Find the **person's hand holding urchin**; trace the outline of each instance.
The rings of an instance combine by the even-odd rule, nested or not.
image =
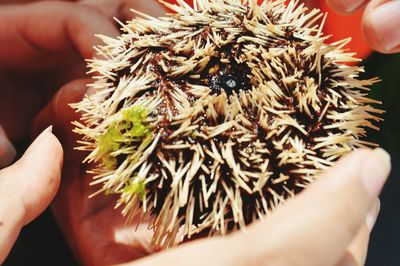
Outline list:
[[[261,219],[282,203],[299,192],[343,155],[353,150],[375,145],[364,140],[367,128],[377,129],[376,123],[382,111],[371,106],[378,101],[367,98],[365,91],[378,79],[361,80],[357,78],[363,67],[347,65],[359,61],[343,50],[349,39],[329,44],[316,22],[324,16],[317,10],[308,11],[303,4],[276,2],[265,2],[259,6],[255,3],[247,5],[239,1],[211,1],[201,0],[192,8],[185,4],[166,6],[177,13],[157,19],[138,12],[139,17],[122,26],[122,35],[117,38],[102,37],[106,44],[98,48],[100,58],[91,61],[90,66],[96,82],[90,85],[91,93],[81,102],[72,106],[83,115],[81,121],[75,123],[77,132],[83,135],[81,150],[90,152],[85,161],[98,165],[90,172],[95,174],[93,185],[103,184],[97,193],[115,194],[120,197],[117,203],[128,220],[142,220],[150,223],[155,232],[153,239],[154,248],[165,248],[197,234],[224,234],[238,228],[242,229],[256,219]]]

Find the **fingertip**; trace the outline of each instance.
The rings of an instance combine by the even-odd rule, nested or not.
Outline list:
[[[372,203],[374,199],[378,197],[389,175],[391,168],[390,156],[386,151],[381,148],[371,149],[364,148],[362,149],[356,150],[344,156],[332,167],[318,178],[319,180],[313,184],[305,191],[312,191],[318,194],[318,191],[325,191],[323,194],[328,192],[343,189],[345,188],[353,193],[357,190],[360,196],[364,198],[365,203]]]
[[[69,122],[65,120],[71,121],[75,119],[77,115],[71,108],[69,105],[81,101],[88,90],[87,86],[91,81],[91,79],[79,79],[70,82],[63,86],[57,93],[54,97],[52,101],[53,112],[56,114],[56,119],[62,123]]]
[[[24,163],[28,163],[29,165],[33,165],[35,161],[41,163],[33,168],[39,168],[42,172],[43,165],[47,165],[52,167],[52,169],[49,169],[48,173],[50,174],[54,171],[49,171],[54,169],[56,173],[61,173],[61,167],[63,156],[63,149],[61,144],[57,137],[53,133],[53,127],[52,125],[43,130],[36,138],[28,148],[20,160]]]
[[[340,162],[345,160],[350,161],[353,159],[358,158],[362,158],[369,155],[373,152],[373,149],[367,148],[360,148],[355,150],[354,150],[350,152],[344,156],[338,161]]]
[[[258,223],[248,229],[248,235],[254,238],[261,234],[266,235],[274,247],[283,248],[278,244],[285,239],[287,244],[284,249],[292,253],[285,258],[286,265],[336,265],[346,249],[365,221],[368,211],[371,207],[374,199],[362,184],[362,175],[365,165],[369,163],[369,159],[375,158],[377,150],[361,149],[350,153],[342,158],[331,168],[319,177],[317,181],[312,184],[297,196],[290,200],[265,219],[264,224]],[[255,248],[255,257],[260,254],[266,249],[260,245]],[[370,168],[370,180],[376,178],[373,173],[380,173],[380,171],[373,172]],[[373,181],[370,183],[379,186],[384,183]],[[305,237],[309,240],[305,246],[304,242]],[[320,256],[312,256],[316,253]]]
[[[363,8],[365,6],[366,2],[365,0],[326,0],[328,6],[337,13],[341,15],[347,16],[352,14]]]
[[[384,1],[378,0],[376,1],[372,1],[367,7],[362,20],[362,30],[365,40],[374,50],[384,54],[390,54],[400,52],[400,1]]]
[[[350,169],[354,169],[354,166],[362,163],[364,159],[371,155],[373,152],[373,150],[368,148],[361,148],[350,152],[339,159],[332,168],[331,168],[324,173],[323,176],[328,176],[337,175],[338,172],[341,172],[346,173]]]
[[[61,171],[63,156],[61,145],[57,139],[51,132],[51,128],[48,128],[34,141],[22,157],[22,158],[12,165],[0,171],[0,240],[0,264],[1,264],[19,234],[21,227],[30,222],[47,208],[57,192],[60,184]]]
[[[25,224],[29,222],[42,212],[50,203],[56,194],[59,188],[63,161],[63,149],[60,142],[52,132],[52,127],[49,127],[39,135],[27,150],[19,161],[12,166],[13,173],[20,186],[19,190],[20,196],[23,200],[25,212],[24,223]]]
[[[70,82],[61,87],[54,96],[50,103],[43,109],[40,112],[37,116],[34,121],[32,130],[36,135],[49,125],[52,124],[56,126],[55,130],[58,134],[58,131],[70,126],[70,122],[74,121],[78,117],[74,110],[68,105],[81,101],[84,96],[87,92],[87,84],[90,83],[91,79],[79,79]]]
[[[361,165],[359,173],[361,182],[370,197],[371,201],[378,197],[390,173],[391,169],[391,160],[390,156],[386,151],[381,148],[377,148],[370,153],[363,161]]]
[[[69,105],[81,101],[87,92],[87,84],[91,82],[91,79],[79,79],[66,84],[58,91],[51,101],[39,114],[34,121],[34,125],[32,129],[33,132],[39,132],[49,125],[51,124],[55,126],[54,131],[55,135],[59,138],[67,151],[76,145],[77,135],[72,132],[73,128],[72,122],[78,120],[79,120],[79,114]]]

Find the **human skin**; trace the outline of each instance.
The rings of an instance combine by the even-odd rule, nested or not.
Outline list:
[[[327,0],[328,5],[337,12],[344,15],[350,15],[364,8],[362,23],[361,25],[363,33],[365,39],[371,47],[373,49],[379,52],[387,54],[400,52],[400,1],[390,0]]]
[[[224,237],[218,237],[195,240],[164,252],[155,253],[150,246],[152,232],[144,225],[137,227],[140,221],[136,220],[130,225],[126,225],[119,211],[114,209],[115,198],[108,196],[99,196],[91,199],[87,197],[97,189],[89,185],[91,176],[85,172],[90,166],[80,164],[84,154],[78,153],[70,148],[78,137],[72,133],[72,126],[65,122],[78,119],[78,114],[67,108],[67,103],[80,101],[87,92],[85,85],[91,80],[79,80],[68,84],[59,91],[52,101],[40,114],[36,120],[36,126],[38,130],[48,124],[53,124],[56,132],[65,148],[65,159],[60,190],[54,202],[53,209],[59,224],[71,246],[77,260],[83,265],[113,265],[117,264],[130,265],[260,265],[335,265],[339,266],[364,265],[368,242],[368,237],[378,213],[378,196],[387,177],[390,167],[390,157],[381,150],[360,150],[346,156],[308,188],[262,221],[256,222],[248,227],[247,232],[236,232]]]
[[[12,142],[28,137],[31,122],[36,113],[48,102],[60,86],[73,78],[77,78],[85,74],[85,65],[84,58],[91,58],[94,52],[92,46],[99,43],[98,39],[93,35],[100,32],[113,35],[118,34],[111,21],[98,10],[91,7],[83,6],[75,7],[76,4],[59,2],[43,2],[34,4],[1,6],[0,11],[0,96],[0,124],[2,128],[0,132],[0,159],[0,167],[10,163],[15,152],[5,138],[6,134]]]
[[[119,35],[113,17],[126,18],[130,12],[126,6],[131,6],[132,0],[85,0],[74,3],[55,1],[46,1],[29,4],[0,6],[0,110],[0,168],[5,166],[12,162],[16,153],[11,143],[19,140],[28,138],[32,119],[62,85],[74,79],[85,76],[86,68],[85,59],[93,57],[95,52],[93,46],[101,42],[94,34],[103,34],[113,36]],[[159,12],[163,9],[158,6],[147,5],[154,12]]]
[[[362,9],[365,9],[361,27],[363,31],[365,39],[373,49],[382,53],[395,53],[400,51],[400,1],[390,0],[326,0],[331,8],[338,13],[345,15],[350,15]],[[148,5],[152,6],[153,5],[152,1],[136,1],[130,5],[135,6],[144,11],[149,10]],[[315,7],[316,0],[304,0],[311,7]],[[4,2],[23,2],[34,1],[36,0],[8,0]],[[88,2],[97,3],[104,1],[105,0],[88,0]],[[77,1],[75,0],[64,0],[67,1]],[[130,8],[126,8],[127,11]]]
[[[275,265],[301,265],[301,258],[319,258],[313,254],[306,257],[307,250],[302,254],[298,253],[294,257],[300,261],[296,263],[290,260],[290,256],[271,256],[271,251],[265,250],[266,255],[262,252],[252,258],[236,250],[241,246],[238,242],[243,241],[244,236],[232,237],[220,239],[195,241],[170,251],[150,256],[153,252],[149,245],[151,234],[145,226],[135,230],[140,221],[134,221],[131,226],[126,226],[118,210],[114,210],[114,198],[101,196],[89,200],[88,196],[97,189],[89,186],[91,176],[85,173],[85,166],[77,167],[84,158],[66,150],[66,162],[64,170],[69,179],[64,181],[54,205],[54,211],[78,261],[85,265],[110,265],[130,261],[132,265],[192,265],[198,260],[199,264],[232,265],[248,264],[254,261],[254,265],[263,265],[264,261],[259,258],[277,259],[282,264],[271,264]],[[345,244],[332,241],[331,247],[333,252],[337,252],[335,258],[329,251],[325,250],[329,256],[319,256],[320,261],[307,262],[307,265],[363,265],[365,260],[369,233],[366,226],[361,223],[348,232],[347,239],[353,239]],[[77,119],[75,115],[68,112],[60,103],[78,102],[81,98],[80,93],[86,81],[78,81],[65,86],[56,97],[59,106],[49,105],[38,120],[41,128],[46,124],[54,123],[66,147],[74,146],[76,136],[70,133],[72,128],[59,121],[69,121]],[[310,201],[319,202],[323,201],[326,205],[319,208],[326,208],[335,203],[320,199],[315,194]],[[346,163],[342,163],[329,172],[328,176],[335,176],[335,172],[340,174],[340,169]],[[278,221],[276,224],[270,226],[263,224],[268,230],[279,231]],[[284,246],[297,241],[289,237],[287,241],[276,241]],[[356,223],[354,217],[349,215],[347,223]],[[347,215],[348,207],[345,212],[333,214],[340,217]],[[293,214],[286,210],[287,220],[291,220]],[[231,250],[223,250],[217,246],[231,246]],[[241,254],[227,258],[220,254]],[[308,244],[303,243],[306,248],[312,251],[312,245],[306,245]],[[309,226],[314,229],[324,225],[324,224]],[[353,198],[347,198],[348,202],[342,204],[349,205]],[[264,247],[268,241],[257,243]],[[349,176],[351,171],[348,167],[348,173],[342,176]],[[331,235],[321,234],[321,235],[328,239]],[[337,188],[344,190],[347,185],[343,183],[343,187]],[[316,232],[308,231],[310,235],[318,234]],[[192,254],[198,254],[200,258],[195,258]],[[359,159],[358,169],[363,161]],[[298,228],[298,225],[292,224],[292,228]],[[206,259],[211,257],[214,261],[206,261]],[[328,240],[320,238],[321,243]],[[365,155],[369,151],[360,151]],[[313,194],[307,190],[304,194]],[[316,216],[323,215],[316,211]],[[364,209],[357,206],[358,211]],[[355,193],[349,191],[349,196]],[[337,231],[328,229],[331,233]],[[340,191],[330,192],[336,194]],[[303,241],[309,237],[304,236]],[[72,90],[75,94],[70,94]],[[352,160],[347,158],[347,162]],[[108,217],[113,217],[112,221]]]
[[[69,113],[67,103],[79,101],[85,91],[84,80],[66,85],[41,115],[38,121],[39,127],[51,123],[56,125],[56,134],[62,138],[65,149],[66,162],[64,168],[62,186],[54,205],[56,216],[79,261],[87,265],[106,265],[136,260],[132,264],[139,265],[164,265],[168,264],[187,265],[196,262],[203,264],[230,265],[261,265],[265,262],[276,265],[301,265],[296,263],[303,262],[304,258],[312,260],[306,265],[362,265],[365,257],[369,233],[363,219],[368,209],[372,209],[372,213],[376,213],[372,203],[376,193],[367,198],[360,182],[349,182],[358,178],[348,163],[341,163],[322,180],[332,180],[336,177],[335,172],[347,177],[354,177],[342,182],[335,190],[330,190],[331,183],[316,184],[317,189],[309,189],[299,198],[288,203],[283,210],[266,219],[265,223],[256,224],[248,230],[254,234],[234,234],[229,237],[195,241],[170,251],[151,256],[152,251],[148,244],[152,232],[142,229],[135,231],[132,226],[127,227],[118,211],[113,210],[114,199],[102,197],[90,200],[87,198],[94,188],[89,187],[90,177],[85,172],[85,168],[80,165],[81,157],[71,151],[71,147],[75,145],[74,138],[70,133],[69,122],[77,117]],[[282,221],[293,219],[293,209],[300,209],[296,205],[315,208],[314,217],[320,217],[322,209],[329,209],[336,204],[340,205],[329,215],[347,217],[338,224],[325,221],[306,219],[310,213],[296,216],[301,220],[306,220],[305,224],[292,223],[283,228]],[[361,168],[367,159],[379,162],[378,165],[385,165],[382,154],[362,150],[359,155],[342,160]],[[14,126],[14,132],[8,124],[4,124],[9,136],[14,139],[22,136],[31,122],[31,117],[17,121],[21,124]],[[47,96],[33,109],[29,109],[30,103],[35,98],[28,94],[26,101],[17,106],[26,108],[24,112],[33,114],[53,93],[43,93]],[[251,247],[265,246],[271,248],[246,254],[240,251],[245,250],[242,243],[252,243]],[[346,190],[351,197],[338,202],[327,196],[341,193]],[[305,231],[304,235],[289,236],[291,232],[301,225],[315,230]],[[278,232],[279,241],[259,239],[259,236],[270,235],[271,231]],[[71,75],[60,75],[60,83],[80,75],[72,71]],[[17,220],[16,227],[10,230],[14,232],[29,220]],[[2,171],[4,181],[14,175],[8,171]],[[316,252],[316,244],[327,243],[320,253]],[[325,239],[309,239],[309,236],[318,234]],[[47,71],[60,63],[63,59],[51,59],[56,61]],[[108,8],[100,11],[101,15],[110,13],[112,9]],[[288,252],[287,256],[275,256],[291,250],[297,250],[297,252]],[[82,66],[82,59],[79,55],[76,64]],[[46,205],[50,200],[42,200],[40,204]],[[383,180],[387,170],[387,166],[381,175]],[[221,256],[221,254],[235,254],[232,256]],[[137,259],[147,256],[146,260],[137,260]],[[2,207],[7,208],[7,204],[2,202]],[[354,193],[361,198],[353,198]],[[327,194],[316,193],[321,190]],[[307,244],[304,244],[304,239],[308,239]],[[59,70],[65,74],[69,71]],[[321,201],[321,205],[313,206]],[[73,62],[70,66],[77,66]],[[326,234],[324,230],[333,234]],[[74,70],[80,68],[70,67]],[[18,76],[13,80],[19,80]],[[353,212],[349,213],[349,207]],[[312,255],[306,255],[312,251]],[[354,206],[355,210],[348,205]]]
[[[57,139],[51,132],[51,128],[48,128],[37,138],[27,150],[20,160],[11,166],[0,170],[0,265],[3,262],[16,239],[22,227],[38,216],[48,205],[54,197],[59,187],[63,157],[63,151],[60,143]]]
[[[0,174],[0,265],[4,259],[16,238],[21,227],[29,222],[48,206],[58,189],[63,154],[61,146],[53,134],[49,130],[32,145],[21,159],[10,167],[2,169],[14,159],[15,153],[11,141],[28,138],[33,117],[49,101],[60,86],[70,80],[85,75],[85,58],[91,58],[94,54],[93,46],[99,44],[99,40],[94,34],[119,35],[111,17],[124,17],[121,7],[129,4],[132,0],[101,0],[94,7],[89,0],[75,3],[58,2],[52,1],[20,5],[0,6],[0,96]]]
[[[69,69],[76,69],[73,73],[65,69],[58,67],[56,74],[53,68],[43,69],[42,73],[38,73],[33,71],[18,74],[23,74],[23,81],[17,77],[12,75],[14,72],[2,74],[5,71],[0,69],[0,78],[4,81],[0,85],[4,88],[12,87],[23,88],[18,90],[18,95],[27,95],[27,97],[15,97],[12,91],[2,92],[2,99],[7,99],[7,104],[0,105],[3,106],[0,110],[0,167],[6,165],[11,162],[15,155],[15,151],[9,139],[13,141],[22,137],[23,132],[27,132],[26,127],[39,107],[51,96],[56,84],[61,85],[63,81],[68,81],[75,77],[77,72],[83,73],[84,69],[82,58],[74,57],[67,57],[76,59],[69,59],[76,62],[64,62],[65,55],[57,54],[52,57],[57,58]],[[382,53],[393,53],[400,52],[400,1],[380,0],[327,0],[328,4],[337,12],[346,15],[350,15],[362,9],[365,9],[361,26],[366,40],[373,49]],[[93,9],[97,9],[103,16],[110,17],[115,16],[123,20],[132,16],[129,10],[132,7],[155,16],[163,14],[163,9],[153,1],[123,0],[83,0],[79,1],[71,0],[71,2],[75,2],[80,5],[79,10],[81,10],[82,6],[87,7],[89,14],[93,13]],[[32,90],[29,92],[23,91],[27,86],[24,82],[31,84],[43,79],[39,74],[53,77],[44,84],[40,84],[41,90],[44,91],[42,99],[37,99],[38,95],[32,95]],[[10,120],[4,117],[10,111],[15,111],[15,120],[19,120],[25,127],[14,124],[16,123],[3,120]],[[8,0],[1,3],[35,2],[35,0]],[[23,105],[8,101],[10,97],[18,98],[19,103],[23,103]],[[14,60],[15,59],[7,53],[1,56]],[[4,35],[3,43],[8,40],[10,36]],[[25,106],[26,103],[27,108],[20,108],[16,110],[15,106]],[[4,22],[0,23],[6,28],[6,32],[10,32]],[[1,123],[5,123],[6,130],[1,129]],[[313,0],[311,0],[306,2],[313,7]],[[29,8],[22,7],[26,12],[31,12]],[[102,32],[104,28],[99,27],[97,33]],[[74,64],[79,67],[71,68]],[[5,15],[3,11],[0,18]],[[47,53],[44,58],[46,62]],[[26,57],[28,61],[32,58]],[[47,72],[43,70],[52,70]],[[1,77],[5,75],[5,79]],[[2,84],[7,80],[6,84]]]

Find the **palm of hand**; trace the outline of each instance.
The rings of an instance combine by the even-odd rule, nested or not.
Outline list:
[[[112,36],[118,33],[107,17],[120,15],[118,7],[123,4],[133,4],[131,0],[111,1],[106,0],[100,2],[94,1],[96,7],[91,7],[88,0],[83,5],[59,2],[42,2],[21,6],[5,6],[0,8],[0,29],[1,33],[0,60],[0,122],[12,140],[25,139],[36,114],[50,99],[58,88],[68,81],[84,75],[85,70],[83,58],[91,58],[95,50],[91,47],[99,42],[95,34],[100,33]],[[133,230],[134,225],[126,226],[123,217],[113,209],[113,199],[99,197],[92,200],[87,199],[94,190],[89,185],[90,179],[81,166],[81,160],[70,160],[77,154],[67,150],[64,174],[68,179],[64,180],[60,193],[55,202],[55,213],[61,225],[74,248],[78,257],[88,265],[97,265],[113,263],[141,257],[149,252],[148,240],[152,237],[146,229]],[[67,126],[72,119],[59,121]],[[59,104],[56,96],[54,105],[57,109]],[[74,147],[76,143],[69,143],[66,147]],[[65,111],[70,109],[66,106],[60,103]],[[53,108],[48,115],[54,115]]]
[[[91,186],[92,176],[85,172],[92,167],[81,164],[85,155],[72,149],[77,146],[76,141],[78,136],[72,132],[73,126],[69,123],[79,118],[68,105],[81,99],[85,93],[87,80],[80,80],[66,85],[57,94],[49,105],[38,116],[35,123],[35,129],[39,131],[50,123],[54,124],[56,133],[63,144],[65,155],[61,185],[53,204],[53,209],[56,219],[79,262],[85,265],[111,265],[141,258],[152,253],[150,246],[152,232],[147,225],[143,224],[137,219],[128,225],[118,209],[114,209],[116,198],[112,196],[99,195],[89,198],[99,187]]]
[[[58,195],[54,203],[53,208],[56,218],[79,261],[86,265],[111,265],[137,259],[149,254],[151,252],[149,243],[151,239],[152,233],[145,225],[141,225],[139,220],[132,221],[132,224],[127,225],[119,210],[114,209],[115,197],[99,195],[94,198],[89,199],[89,195],[95,191],[94,187],[90,186],[91,176],[85,173],[85,167],[81,167],[80,160],[65,162],[63,174],[67,178],[63,182]]]
[[[360,160],[368,151],[362,151],[351,156],[348,160],[344,160],[323,179],[306,193],[282,207],[262,223],[256,223],[248,228],[247,234],[235,233],[228,237],[195,241],[170,250],[151,256],[150,241],[153,233],[136,219],[128,226],[119,211],[114,209],[115,198],[110,196],[99,196],[88,198],[97,188],[90,185],[91,176],[85,172],[89,166],[82,165],[83,154],[73,151],[77,137],[72,131],[72,126],[69,122],[77,119],[77,115],[67,105],[81,99],[86,90],[85,85],[88,81],[81,80],[64,86],[37,119],[36,124],[38,130],[50,122],[55,124],[56,133],[65,148],[65,157],[62,184],[53,206],[55,216],[77,259],[83,265],[113,265],[121,263],[125,265],[262,265],[269,261],[273,265],[362,265],[365,260],[369,231],[363,223],[369,205],[365,191],[358,188],[358,182],[352,182],[350,197],[337,201],[337,192],[348,186],[348,175],[343,174],[346,164],[355,168],[352,157]],[[363,209],[355,208],[349,213],[347,202],[355,193],[360,204],[364,204]],[[346,222],[337,222],[337,216],[346,217]],[[321,208],[321,202],[335,207],[331,208]],[[322,243],[324,252],[314,254]],[[343,176],[342,180],[343,186],[336,185],[339,177]],[[298,226],[303,226],[304,230],[298,231]],[[315,205],[309,209],[301,207]],[[146,256],[145,260],[135,261]],[[328,231],[331,237],[325,237]],[[352,225],[350,231],[347,223]],[[338,239],[335,234],[341,235]],[[275,254],[286,254],[281,256]]]

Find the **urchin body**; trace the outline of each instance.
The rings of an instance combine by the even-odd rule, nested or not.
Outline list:
[[[122,213],[130,219],[138,215],[145,221],[152,217],[152,226],[155,232],[152,244],[164,248],[200,232],[212,234],[224,234],[236,228],[241,228],[267,214],[286,199],[298,193],[341,156],[356,148],[372,145],[364,140],[366,127],[376,128],[372,122],[381,120],[375,115],[382,112],[370,105],[378,102],[367,98],[366,90],[377,80],[360,80],[356,78],[363,68],[344,64],[358,61],[342,49],[348,40],[328,45],[316,21],[323,16],[317,9],[307,12],[307,8],[292,1],[286,7],[283,1],[265,2],[259,6],[252,1],[238,0],[196,0],[193,9],[182,1],[176,6],[165,4],[176,12],[163,18],[153,18],[137,12],[142,18],[134,19],[122,27],[123,34],[115,40],[102,35],[105,45],[97,49],[104,59],[94,59],[89,65],[98,80],[90,86],[96,91],[74,107],[83,113],[82,122],[76,122],[76,132],[83,135],[82,149],[90,152],[86,161],[98,163],[93,184],[103,185],[98,193],[111,193],[121,195],[117,205],[123,207]]]

